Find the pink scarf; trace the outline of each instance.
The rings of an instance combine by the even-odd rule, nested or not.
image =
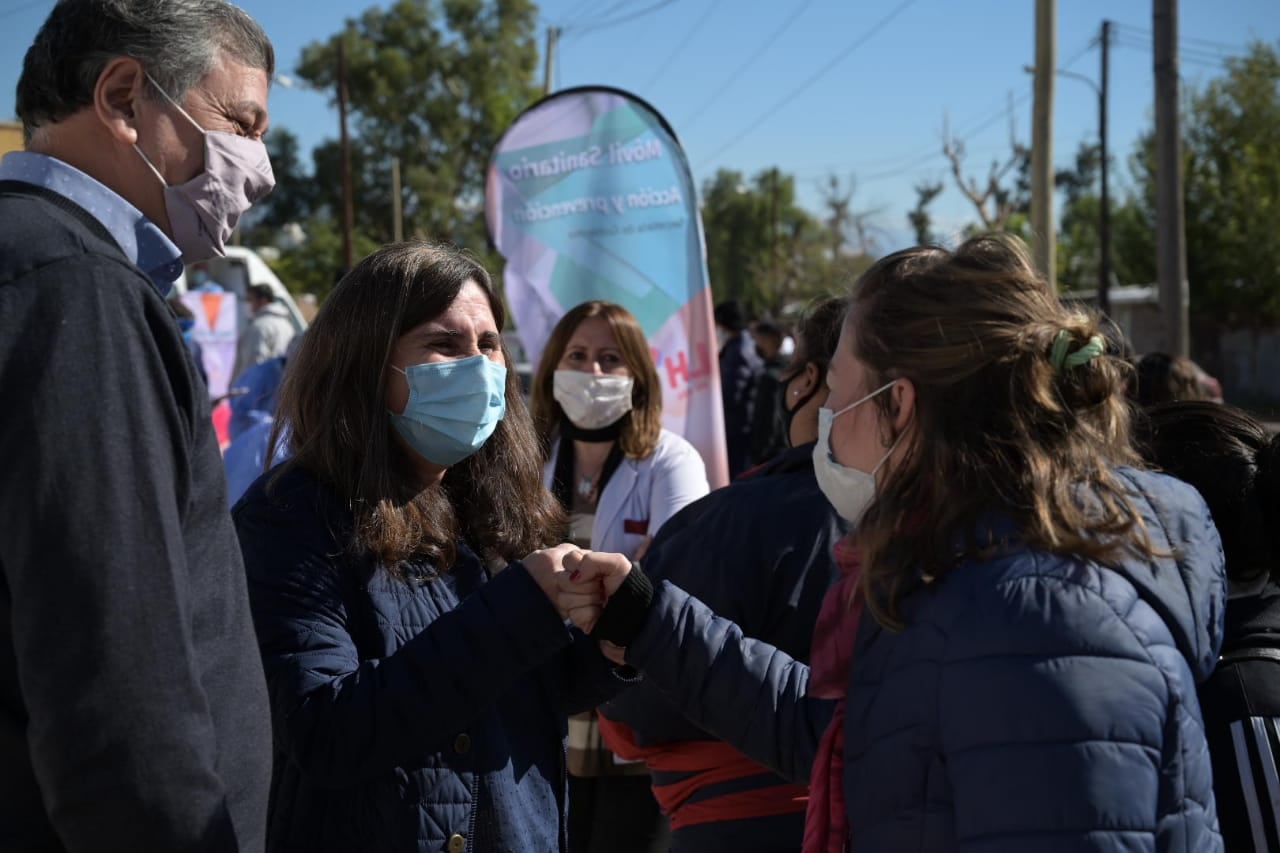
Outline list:
[[[849,834],[843,791],[844,710],[853,650],[863,605],[859,583],[861,571],[861,556],[856,547],[843,540],[835,546],[835,555],[842,577],[827,591],[816,622],[812,645],[808,694],[815,697],[836,699],[836,705],[831,721],[820,741],[811,774],[802,853],[842,853]]]

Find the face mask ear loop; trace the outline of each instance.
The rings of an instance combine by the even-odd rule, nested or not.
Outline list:
[[[158,169],[136,142],[133,147],[164,186],[168,187],[169,184]]]
[[[190,123],[203,134],[208,132],[198,124],[180,104],[169,95],[148,73],[144,72],[144,76],[159,93]]]
[[[895,384],[897,380],[893,380],[883,386],[852,403],[833,413],[833,419],[847,412],[884,392]]]

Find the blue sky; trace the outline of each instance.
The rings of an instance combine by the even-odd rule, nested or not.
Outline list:
[[[905,215],[915,202],[914,185],[923,180],[945,180],[947,188],[933,206],[936,229],[945,234],[976,218],[969,202],[954,188],[940,142],[944,118],[967,145],[969,173],[982,174],[990,160],[1008,152],[1010,96],[1016,100],[1013,125],[1021,141],[1030,139],[1030,76],[1021,69],[1034,60],[1034,0],[569,0],[543,0],[540,29],[551,23],[565,27],[558,58],[556,85],[608,84],[636,92],[665,114],[684,143],[699,183],[721,166],[751,173],[775,165],[796,175],[802,203],[818,205],[817,182],[830,172],[858,177],[854,209],[875,210],[881,251],[909,241]],[[1112,48],[1111,147],[1121,166],[1120,188],[1135,138],[1151,122],[1152,78],[1150,44],[1151,0],[1061,0],[1057,21],[1059,65],[1097,80],[1100,52],[1089,46],[1105,16],[1120,24],[1121,45]],[[1217,73],[1210,56],[1253,39],[1280,40],[1280,3],[1275,0],[1181,0],[1182,42],[1194,51],[1182,65],[1184,80],[1200,83]],[[282,73],[291,70],[306,43],[330,35],[367,4],[344,0],[241,0],[275,40]],[[13,115],[13,95],[22,57],[53,0],[0,0],[0,119]],[[1089,85],[1058,77],[1054,141],[1055,161],[1069,165],[1080,142],[1097,139],[1096,97]],[[309,146],[336,134],[336,113],[322,94],[276,87],[270,104],[273,124],[289,127]],[[654,8],[615,26],[588,29],[590,24]]]

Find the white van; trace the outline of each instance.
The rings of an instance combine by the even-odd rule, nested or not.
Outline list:
[[[229,291],[236,293],[240,314],[237,327],[243,329],[248,324],[247,290],[250,285],[264,284],[270,287],[278,302],[286,307],[296,330],[300,332],[306,328],[307,323],[290,293],[264,260],[252,249],[228,245],[225,257],[211,259],[201,263],[212,279]],[[176,283],[173,290],[180,295],[188,290],[185,270]]]

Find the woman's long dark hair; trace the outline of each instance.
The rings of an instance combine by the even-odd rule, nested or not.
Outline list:
[[[1280,436],[1272,436],[1264,426],[1245,413],[1230,406],[1204,401],[1179,401],[1155,405],[1138,418],[1138,445],[1150,463],[1195,487],[1206,500],[1221,537],[1229,579],[1247,583],[1269,576],[1280,581],[1280,442]]]
[[[310,326],[299,352],[291,359],[281,393],[272,447],[286,434],[291,457],[287,465],[306,469],[347,502],[355,518],[353,550],[373,555],[393,572],[408,556],[423,556],[440,572],[453,565],[460,538],[486,558],[517,559],[538,548],[562,541],[568,529],[562,511],[542,484],[540,447],[514,369],[507,372],[505,416],[481,450],[448,470],[440,484],[423,489],[405,449],[393,437],[386,399],[390,360],[398,339],[406,332],[444,313],[469,281],[484,289],[499,330],[506,318],[488,274],[472,256],[455,248],[420,242],[387,245],[360,262],[334,289]],[[507,365],[514,363],[504,347]]]

